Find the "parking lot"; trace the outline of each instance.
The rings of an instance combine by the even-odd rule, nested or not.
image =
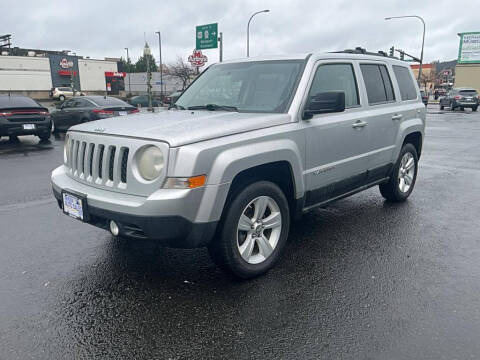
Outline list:
[[[199,358],[262,359],[478,359],[480,355],[480,237],[478,228],[480,209],[480,113],[441,111],[434,105],[429,105],[425,143],[414,193],[406,203],[387,204],[375,188],[309,213],[295,224],[281,262],[265,276],[249,281],[237,281],[216,268],[205,250],[181,250],[164,248],[148,242],[116,239],[106,232],[71,219],[61,213],[51,193],[50,173],[63,160],[63,137],[53,138],[42,144],[34,137],[20,138],[20,142],[9,142],[7,138],[0,139],[0,359],[130,358],[187,359]]]

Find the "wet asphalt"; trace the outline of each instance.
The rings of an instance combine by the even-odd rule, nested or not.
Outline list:
[[[41,144],[33,137],[21,138],[19,143],[9,143],[6,138],[0,139],[0,359],[339,359],[480,359],[480,113],[441,111],[430,105],[426,136],[416,187],[411,198],[403,204],[386,203],[375,188],[309,213],[294,225],[281,262],[265,276],[251,281],[238,281],[216,269],[204,249],[182,250],[164,248],[148,242],[115,239],[109,233],[64,216],[53,199],[49,172],[63,161],[63,138]]]

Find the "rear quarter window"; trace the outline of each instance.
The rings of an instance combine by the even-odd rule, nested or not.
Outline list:
[[[402,101],[408,100],[412,100],[417,98],[417,93],[410,71],[408,68],[402,66],[394,65],[393,69],[400,91]]]

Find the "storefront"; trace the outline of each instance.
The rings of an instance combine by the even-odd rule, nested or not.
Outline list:
[[[48,57],[50,62],[50,66],[52,81],[52,87],[70,87],[72,83],[76,90],[82,90],[80,86],[79,70],[78,65],[78,58],[75,56],[66,55],[48,54]]]
[[[107,94],[112,95],[119,95],[120,91],[124,91],[125,89],[125,81],[126,73],[124,72],[112,72],[106,71],[105,74],[105,78]]]

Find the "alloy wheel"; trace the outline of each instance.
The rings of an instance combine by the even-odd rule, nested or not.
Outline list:
[[[275,249],[280,238],[282,226],[282,215],[279,206],[273,198],[266,196],[259,196],[251,201],[245,208],[240,217],[237,228],[237,247],[242,258],[249,264],[258,264],[268,259]]]
[[[403,193],[407,193],[410,189],[412,185],[414,179],[415,173],[415,161],[413,156],[410,152],[406,152],[403,156],[400,163],[398,174],[398,182],[399,190]]]

